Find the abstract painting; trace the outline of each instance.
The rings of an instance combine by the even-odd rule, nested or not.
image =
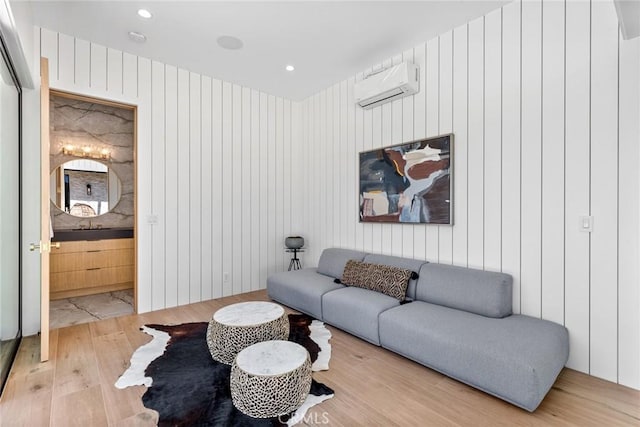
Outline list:
[[[453,224],[452,175],[452,155],[453,133],[432,138],[414,141],[359,153],[360,177],[359,191],[360,221],[366,222],[420,223],[429,224]]]

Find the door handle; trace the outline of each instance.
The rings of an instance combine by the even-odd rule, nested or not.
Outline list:
[[[50,251],[52,247],[58,249],[61,247],[60,242],[50,243],[52,242],[41,242],[37,244],[31,243],[29,247],[30,251],[34,251],[38,248],[40,253],[46,252],[50,252]]]

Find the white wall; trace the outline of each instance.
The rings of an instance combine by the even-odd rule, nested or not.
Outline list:
[[[362,78],[362,73],[321,92],[302,102],[302,139],[305,149],[301,158],[305,172],[304,213],[309,247],[308,262],[316,262],[323,247],[340,246],[511,273],[515,277],[513,311],[565,324],[570,333],[571,351],[568,367],[640,389],[640,278],[638,270],[639,188],[638,110],[639,40],[622,41],[619,36],[615,9],[611,2],[516,2],[387,60],[373,69],[409,60],[421,66],[421,91],[417,94],[367,111],[353,106],[353,83]],[[443,226],[358,223],[357,155],[359,151],[450,132],[454,132],[454,226]],[[594,216],[593,233],[586,233],[579,230],[580,215]]]
[[[28,68],[33,71],[34,69],[34,57],[32,54],[34,45],[33,16],[30,2],[26,2],[18,0],[16,1],[12,0],[8,2],[12,13],[16,29],[18,33],[20,41]],[[37,73],[32,73],[33,83],[37,85],[39,81],[35,77],[39,76],[39,72]]]
[[[32,335],[40,331],[40,258],[38,252],[29,252],[29,243],[38,243],[40,239],[40,166],[39,156],[40,150],[40,99],[39,94],[40,82],[39,58],[34,48],[34,30],[32,16],[29,4],[21,3],[22,7],[16,7],[15,1],[11,6],[26,61],[31,72],[34,89],[24,89],[22,96],[22,153],[23,157],[22,168],[22,260],[22,331],[24,336]]]
[[[293,193],[301,191],[298,177],[302,170],[291,160],[300,155],[300,149],[292,135],[297,133],[298,106],[290,101],[169,65],[125,53],[44,29],[36,28],[34,55],[49,58],[51,88],[130,104],[138,106],[137,175],[138,313],[264,288],[268,274],[284,269],[288,264],[288,254],[284,253],[283,237],[301,230]],[[25,283],[25,335],[39,331],[39,307],[34,303],[39,293],[38,277],[30,277]],[[25,160],[31,170],[39,168],[39,158],[26,155]],[[37,147],[38,142],[34,134],[26,143],[27,147]],[[149,224],[150,215],[157,217],[157,224]],[[228,281],[223,281],[224,273],[228,273]]]

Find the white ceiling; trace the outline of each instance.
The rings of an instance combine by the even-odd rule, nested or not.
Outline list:
[[[13,3],[12,7],[31,7],[35,25],[207,75],[294,100],[300,100],[453,28],[502,6],[509,1],[456,0],[438,1],[284,1],[38,1]],[[215,43],[220,35],[236,36],[244,42],[244,48],[235,51],[224,50]],[[139,31],[148,37],[145,43],[136,43],[128,38],[128,31]],[[144,20],[135,13],[143,6],[154,14],[152,19]],[[284,68],[286,64],[295,65],[295,71],[287,72]]]

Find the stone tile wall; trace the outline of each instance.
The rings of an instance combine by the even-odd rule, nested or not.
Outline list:
[[[67,145],[78,147],[91,147],[95,152],[107,148],[111,154],[111,160],[96,160],[106,165],[117,175],[122,184],[122,192],[119,202],[107,213],[91,218],[92,224],[108,228],[122,227],[133,228],[134,224],[134,110],[130,109],[79,100],[62,96],[52,95],[50,101],[50,171],[66,162],[80,158],[63,154],[63,147]],[[51,209],[54,231],[58,229],[71,229],[89,225],[89,218],[73,217],[51,203]]]

